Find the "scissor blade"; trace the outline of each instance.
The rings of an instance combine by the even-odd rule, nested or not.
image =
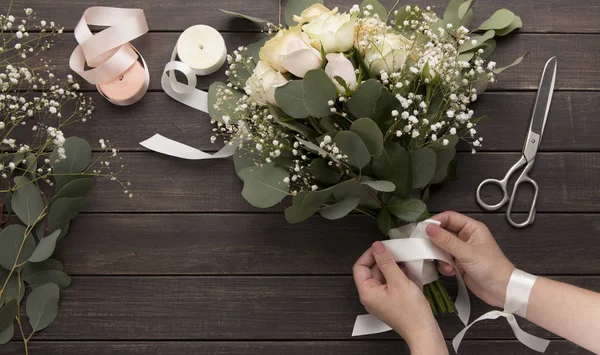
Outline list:
[[[540,83],[536,99],[531,122],[530,130],[540,135],[540,141],[545,126],[552,99],[555,83],[557,68],[557,61],[556,57],[552,57],[547,62],[544,69]]]

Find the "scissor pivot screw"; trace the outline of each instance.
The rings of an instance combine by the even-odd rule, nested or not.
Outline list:
[[[535,138],[533,138],[531,142],[534,143],[536,142]]]

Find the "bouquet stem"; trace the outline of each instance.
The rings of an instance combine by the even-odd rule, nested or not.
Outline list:
[[[424,285],[424,293],[432,309],[434,315],[442,314],[455,313],[456,311],[454,304],[451,299],[446,289],[443,285],[439,279],[434,282]]]

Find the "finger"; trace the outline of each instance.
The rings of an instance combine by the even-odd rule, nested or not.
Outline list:
[[[446,230],[455,233],[462,241],[467,241],[469,238],[477,228],[479,222],[465,215],[452,211],[446,211],[431,218],[440,222],[440,227]]]
[[[456,272],[455,268],[451,265],[447,263],[442,261],[438,261],[438,271],[442,274],[446,276],[453,276],[457,273]]]
[[[434,224],[429,224],[426,229],[427,234],[432,242],[439,247],[445,250],[461,261],[465,261],[470,259],[472,254],[471,251],[472,246],[458,238],[453,234],[445,230]]]
[[[389,283],[401,280],[406,279],[406,277],[397,264],[390,252],[379,240],[372,245],[373,255],[378,266],[386,280],[389,285]]]
[[[372,278],[382,284],[383,284],[386,282],[385,278],[383,274],[377,265],[374,265],[371,269]]]
[[[375,260],[373,254],[372,248],[368,248],[359,258],[353,267],[353,274],[354,278],[357,288],[368,279],[372,278],[371,267],[375,264]]]

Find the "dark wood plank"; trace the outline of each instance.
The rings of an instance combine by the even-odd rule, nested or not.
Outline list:
[[[304,355],[309,353],[315,355],[329,355],[334,354],[357,355],[369,354],[374,355],[409,354],[409,349],[403,341],[362,340],[344,341],[288,341],[272,342],[268,341],[238,342],[192,342],[188,341],[176,342],[158,342],[154,341],[134,342],[97,342],[89,341],[57,342],[37,341],[33,340],[29,345],[30,353],[35,354],[56,355],[85,354],[102,355],[170,355],[174,354],[185,355],[207,354],[214,355],[273,355],[277,354],[298,355]],[[466,340],[461,343],[460,354],[479,354],[484,353],[488,355],[531,354],[540,354],[525,347],[517,341],[505,340],[488,341],[474,340]],[[550,355],[566,355],[587,354],[591,353],[567,341],[559,340],[553,340],[545,354]],[[3,355],[19,355],[23,354],[22,344],[13,341],[3,349]],[[452,346],[448,341],[449,350]]]
[[[68,238],[61,242],[57,258],[63,262],[68,273],[80,275],[97,274],[110,275],[129,274],[244,275],[351,274],[351,267],[357,258],[376,240],[384,239],[371,218],[361,215],[354,215],[343,220],[331,221],[316,217],[297,225],[289,225],[281,214],[134,214],[81,215],[73,224]],[[515,230],[507,224],[503,214],[471,214],[472,217],[486,223],[509,259],[520,268],[536,274],[600,274],[600,264],[596,261],[600,251],[600,225],[596,214],[538,214],[534,225],[524,230]]]
[[[499,66],[511,64],[515,58],[527,52],[531,52],[529,56],[518,66],[504,73],[498,77],[498,82],[490,86],[489,90],[537,90],[542,69],[546,61],[552,56],[558,56],[558,74],[556,88],[560,90],[600,90],[600,85],[596,78],[600,77],[600,35],[593,34],[583,35],[519,34],[498,40],[498,48],[493,56]],[[160,90],[160,76],[165,65],[169,60],[178,37],[180,33],[150,33],[133,42],[143,55],[148,64],[151,74],[150,89],[155,90]],[[64,40],[52,49],[53,62],[56,66],[56,73],[62,75],[69,73],[68,63],[69,57],[76,44],[74,37],[70,34],[65,34]],[[246,45],[257,40],[264,35],[258,33],[226,33],[224,35],[229,51],[241,45]],[[216,80],[224,80],[224,69],[212,75],[198,78],[198,86],[205,89]],[[94,88],[86,83],[81,86],[87,89]]]
[[[98,183],[90,194],[89,204],[85,207],[87,212],[249,212],[266,211],[255,209],[245,202],[240,194],[242,184],[234,173],[231,160],[187,161],[149,152],[145,153],[122,153],[123,162],[127,167],[127,175],[133,184],[130,189],[136,194],[133,199],[126,198],[121,187],[114,183]],[[537,157],[536,166],[532,174],[540,186],[537,208],[537,212],[600,212],[600,153],[540,153]],[[481,211],[474,198],[475,190],[481,181],[489,177],[501,178],[519,158],[518,153],[486,153],[470,154],[460,153],[458,168],[459,179],[432,189],[432,196],[428,204],[432,212],[450,209],[465,212],[477,212]],[[514,211],[529,210],[524,202],[529,201],[527,194],[519,194]],[[287,206],[287,200],[280,206],[269,211],[280,211]]]
[[[221,8],[244,13],[276,22],[278,8],[276,0],[247,0],[242,2],[234,0],[206,1],[188,1],[166,2],[159,0],[130,0],[126,1],[106,0],[102,4],[106,6],[129,7],[139,7],[144,8],[151,31],[165,31],[182,30],[192,25],[203,23],[224,31],[256,31],[261,28],[248,21],[234,20],[217,10]],[[524,24],[522,32],[557,32],[600,33],[600,8],[595,0],[579,0],[575,2],[567,0],[556,0],[549,2],[542,0],[525,1],[515,0],[505,0],[501,3],[491,0],[480,0],[475,5],[476,18],[474,22],[475,27],[499,8],[506,7],[522,17]],[[58,21],[69,29],[73,29],[79,17],[87,7],[99,5],[95,2],[87,0],[67,0],[56,3],[41,2],[35,6],[38,16],[45,19]],[[419,0],[411,3],[435,6],[438,14],[442,13],[449,0]],[[338,6],[345,11],[357,1],[352,0],[327,0],[325,4],[331,7]],[[33,4],[22,0],[18,0],[16,8],[20,9]],[[381,0],[388,10],[396,2],[393,0]]]
[[[126,107],[119,107],[111,104],[96,93],[90,93],[96,104],[96,112],[93,119],[84,124],[70,126],[65,132],[97,142],[99,138],[110,139],[120,150],[146,150],[138,143],[156,133],[172,138],[207,151],[214,151],[218,146],[210,143],[213,125],[210,124],[208,115],[183,105],[160,92],[151,92],[137,105]],[[554,98],[540,151],[600,151],[600,144],[597,138],[600,133],[600,92],[557,92]],[[535,99],[535,93],[489,92],[482,95],[473,107],[478,115],[487,115],[490,119],[477,128],[485,139],[480,151],[521,151]],[[471,149],[465,145],[460,145],[459,149],[463,151]]]
[[[73,286],[62,293],[61,302],[61,311],[53,325],[35,336],[37,340],[139,340],[251,340],[350,339],[351,330],[356,316],[365,312],[358,299],[352,276],[286,277],[81,277],[73,277]],[[465,336],[470,339],[514,339],[514,334],[505,320],[493,322],[484,322],[472,328]],[[438,319],[446,339],[450,339],[464,327],[456,315],[448,315]],[[600,277],[588,277],[578,276],[556,278],[563,281],[600,292]],[[551,334],[521,319],[520,323],[527,332],[549,338],[556,338]],[[472,297],[472,317],[478,316],[491,308]],[[398,339],[399,335],[389,332],[372,338]],[[170,262],[179,262],[176,257]],[[449,292],[454,293],[451,286]]]

